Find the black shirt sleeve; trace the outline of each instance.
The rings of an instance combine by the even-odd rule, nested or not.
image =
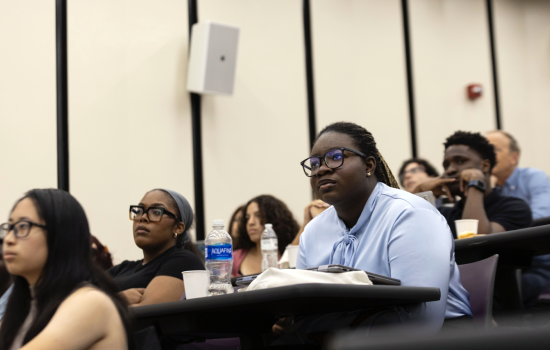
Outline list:
[[[205,270],[205,268],[201,261],[196,255],[189,251],[184,249],[182,249],[174,252],[165,260],[156,273],[155,276],[168,276],[177,278],[183,281],[182,271],[200,270]]]
[[[501,202],[495,210],[488,217],[489,221],[497,223],[503,226],[506,231],[515,230],[532,226],[532,214],[529,205],[521,199],[512,197],[502,197]]]

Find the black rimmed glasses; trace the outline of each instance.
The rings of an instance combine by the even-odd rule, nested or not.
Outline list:
[[[162,216],[165,214],[175,219],[178,217],[174,214],[162,207],[150,207],[146,209],[142,206],[130,206],[130,210],[129,214],[130,216],[130,220],[134,221],[136,220],[140,220],[143,214],[147,214],[149,221],[153,222],[157,222],[161,221]]]
[[[26,220],[22,220],[12,224],[8,223],[3,223],[5,224],[0,225],[0,240],[4,240],[12,229],[16,238],[23,238],[27,237],[30,233],[32,226],[35,226],[46,229],[46,226]]]
[[[366,158],[367,156],[361,152],[351,149],[344,147],[336,147],[338,148],[333,148],[326,152],[323,157],[311,157],[304,160],[300,163],[302,165],[305,175],[309,177],[312,177],[316,175],[321,167],[321,161],[323,160],[327,167],[333,169],[339,168],[343,165],[344,161],[344,151],[348,151],[353,153],[359,156]]]

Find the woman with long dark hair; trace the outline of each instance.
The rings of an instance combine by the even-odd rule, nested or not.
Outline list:
[[[239,234],[237,240],[237,245],[238,249],[234,251],[232,276],[248,275],[262,272],[261,267],[261,263],[262,257],[260,243],[265,223],[271,223],[278,239],[279,258],[282,255],[287,245],[289,245],[300,229],[300,227],[285,203],[270,195],[260,195],[249,201],[244,207],[239,227]]]
[[[325,127],[318,135],[311,151],[310,157],[300,163],[317,197],[332,206],[312,220],[306,227],[301,237],[296,268],[305,268],[331,264],[339,264],[399,279],[404,286],[438,287],[442,293],[439,301],[412,305],[404,307],[384,307],[363,311],[325,315],[325,322],[304,320],[302,331],[310,333],[333,331],[336,323],[342,328],[351,327],[363,327],[373,329],[382,324],[413,323],[418,331],[435,334],[442,326],[444,319],[461,319],[468,323],[472,314],[469,303],[469,295],[461,284],[459,271],[454,259],[454,241],[446,220],[431,204],[419,197],[401,190],[380,153],[372,134],[362,127],[352,123],[338,122]]]
[[[88,223],[84,210],[75,198],[65,191],[54,189],[38,189],[30,191],[16,203],[11,212],[8,223],[0,225],[0,237],[3,241],[3,255],[8,270],[14,277],[14,287],[0,329],[0,350],[33,349],[126,349],[131,345],[126,304],[117,294],[118,290],[115,284],[93,264],[90,252],[90,236]]]
[[[139,204],[130,206],[130,218],[133,222],[133,234],[135,243],[143,252],[143,259],[136,261],[125,261],[109,270],[115,281],[123,292],[121,292],[131,306],[138,306],[179,300],[184,292],[182,272],[190,270],[205,270],[204,266],[198,256],[198,251],[191,241],[188,231],[193,222],[193,212],[187,200],[179,193],[165,189],[155,189],[146,193]]]

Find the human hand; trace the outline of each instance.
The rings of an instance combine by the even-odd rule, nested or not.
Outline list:
[[[305,207],[304,212],[304,225],[308,223],[315,217],[328,208],[330,205],[326,203],[321,200],[314,200]]]
[[[121,292],[120,293],[127,301],[129,305],[138,304],[141,300],[143,296],[145,289],[146,288],[131,288],[133,289],[128,289]]]
[[[434,196],[438,197],[442,195],[446,195],[449,198],[450,202],[454,202],[454,197],[451,193],[447,185],[447,184],[452,183],[457,180],[452,178],[446,178],[438,177],[426,181],[418,185],[411,193],[418,193],[428,191],[433,191]]]
[[[481,170],[472,168],[470,169],[466,169],[462,171],[460,176],[459,185],[460,192],[464,193],[465,196],[467,196],[468,183],[471,181],[476,180],[480,180],[485,181],[485,176]]]

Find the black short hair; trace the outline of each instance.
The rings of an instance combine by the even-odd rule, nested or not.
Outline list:
[[[484,161],[486,159],[490,161],[490,170],[495,166],[496,162],[496,156],[493,145],[489,143],[487,139],[479,133],[474,133],[462,131],[457,131],[452,135],[447,138],[444,144],[446,151],[450,146],[457,145],[463,145],[467,146],[479,154]]]
[[[399,177],[401,184],[402,185],[403,185],[402,181],[402,177],[407,166],[412,163],[416,163],[421,166],[424,167],[425,171],[428,175],[429,176],[436,177],[440,176],[438,172],[427,160],[419,158],[411,158],[413,159],[406,160],[402,165],[399,171]]]

